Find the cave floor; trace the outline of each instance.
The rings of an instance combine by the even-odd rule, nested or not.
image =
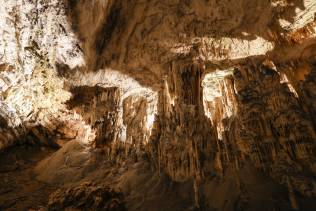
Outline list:
[[[73,187],[77,187],[86,182],[92,182],[95,184],[104,184],[116,190],[124,193],[124,200],[127,210],[150,210],[154,211],[163,210],[194,210],[194,205],[193,186],[191,181],[183,183],[172,182],[166,175],[160,175],[150,167],[149,163],[143,160],[137,162],[133,159],[127,160],[113,161],[105,160],[105,156],[102,152],[93,150],[88,150],[77,141],[71,141],[56,151],[56,150],[45,147],[23,145],[10,148],[6,152],[0,153],[0,210],[17,210],[46,211],[50,195],[61,188]]]
[[[47,204],[49,194],[56,190],[56,186],[39,181],[35,178],[34,168],[39,161],[52,154],[54,150],[46,147],[30,146],[24,145],[12,148],[5,152],[0,154],[0,210],[39,210]]]
[[[104,184],[124,194],[124,200],[127,210],[159,211],[194,210],[194,193],[192,181],[182,182],[173,182],[165,174],[158,174],[146,160],[139,159],[136,163],[133,159],[110,161],[106,159],[102,151],[88,148],[74,140],[69,142],[58,150],[45,147],[23,145],[14,147],[0,154],[0,210],[18,210],[47,211],[49,196],[58,189],[66,187],[79,187],[81,183],[92,182],[97,185]],[[223,178],[210,177],[201,185],[201,189],[204,193],[205,210],[272,210],[278,206],[278,210],[291,210],[288,199],[287,189],[266,178],[266,175],[247,165],[237,173],[237,172],[229,168]],[[301,210],[316,210],[314,198],[306,199],[298,196],[298,200]]]

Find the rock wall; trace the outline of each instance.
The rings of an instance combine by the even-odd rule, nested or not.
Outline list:
[[[39,141],[43,143],[49,139],[56,139],[55,129],[64,124],[71,119],[78,121],[71,112],[66,110],[63,103],[69,99],[70,95],[67,91],[63,90],[63,84],[64,80],[58,76],[57,65],[62,64],[71,68],[82,66],[84,62],[81,51],[76,38],[72,31],[65,12],[65,4],[60,1],[51,1],[41,0],[37,1],[11,0],[1,1],[0,10],[1,15],[0,22],[1,27],[0,32],[0,115],[7,119],[8,127],[1,127],[0,150],[18,143],[25,143],[25,138],[29,133],[36,134],[32,132],[40,128],[47,132],[52,133],[46,140]]]
[[[315,131],[313,125],[313,117],[302,103],[302,98],[295,90],[289,81],[285,81],[281,78],[283,74],[273,65],[264,64],[259,66],[251,66],[236,68],[233,75],[225,79],[222,83],[222,87],[229,88],[222,90],[223,95],[222,98],[216,100],[210,108],[214,110],[213,122],[217,125],[219,136],[219,157],[222,166],[228,166],[232,161],[238,169],[244,162],[249,160],[257,167],[268,173],[273,178],[280,183],[291,187],[305,195],[315,195],[313,176],[306,175],[314,175],[315,145]],[[232,115],[226,115],[230,113],[225,111],[225,107],[229,106],[230,102],[235,102],[235,110]],[[303,83],[307,87],[305,83],[309,84],[312,79],[313,71],[307,76],[305,81],[298,82],[299,84]]]

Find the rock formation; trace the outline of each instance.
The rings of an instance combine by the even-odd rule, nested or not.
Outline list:
[[[83,118],[86,123],[90,125],[95,132],[95,136],[94,143],[96,147],[109,146],[116,141],[118,132],[118,110],[120,98],[119,89],[115,87],[110,88],[94,87],[84,87],[76,87],[71,91],[73,94],[73,98],[68,102],[69,108],[80,114]]]
[[[93,0],[3,0],[0,7],[0,154],[3,158],[0,162],[0,189],[0,209],[65,210],[69,208],[84,210],[308,210],[315,210],[316,184],[315,153],[316,139],[316,3],[312,0],[240,0],[236,1],[200,0]],[[25,196],[19,205],[12,189],[8,189],[5,180],[10,177],[16,178],[23,190],[34,190],[34,186],[44,186],[35,190],[35,195],[45,194],[37,203],[32,204],[33,196]],[[27,174],[29,183],[22,180],[18,169]],[[18,154],[30,156],[34,161],[21,159]],[[47,151],[50,155],[36,157]],[[29,155],[28,148],[34,149]]]
[[[243,68],[235,69],[233,75],[223,81],[223,87],[227,87],[231,90],[222,90],[226,99],[219,101],[215,101],[215,107],[224,108],[228,106],[222,104],[229,102],[232,96],[237,108],[231,117],[226,117],[222,115],[216,116],[223,121],[216,123],[221,125],[218,131],[221,135],[220,142],[226,152],[228,160],[234,161],[237,166],[242,164],[244,160],[250,160],[256,167],[261,168],[268,173],[275,179],[281,183],[286,184],[289,178],[296,183],[294,187],[303,194],[312,195],[314,190],[312,177],[305,176],[303,172],[313,172],[315,130],[314,132],[312,118],[306,113],[301,105],[296,93],[287,82],[281,83],[280,76],[276,69],[272,69],[268,66],[263,65],[259,67]],[[227,159],[222,158],[222,163],[227,163]],[[251,73],[255,68],[255,74]]]
[[[126,209],[122,201],[123,199],[122,194],[117,193],[113,190],[111,190],[107,187],[103,186],[97,187],[90,183],[84,183],[77,187],[65,190],[58,190],[52,194],[51,194],[48,205],[48,210],[54,211],[55,210],[71,209],[71,208],[75,209],[86,210],[113,210],[122,211],[126,210]]]

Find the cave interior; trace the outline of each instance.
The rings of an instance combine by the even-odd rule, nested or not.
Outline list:
[[[316,0],[92,0],[1,0],[0,10],[0,210],[55,211],[65,210],[118,211],[180,211],[184,210],[219,211],[316,210],[316,127]]]

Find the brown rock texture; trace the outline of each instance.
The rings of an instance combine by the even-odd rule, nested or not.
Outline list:
[[[4,153],[5,168],[0,173],[0,178],[14,177],[23,183],[17,186],[45,194],[40,201],[43,210],[126,210],[316,210],[316,184],[315,152],[316,138],[316,4],[313,0],[95,0],[3,0],[0,5],[0,153]],[[29,155],[26,181],[15,169],[11,172],[7,165],[22,161],[16,156],[28,147],[35,148],[34,156],[48,148],[56,152],[32,161],[33,156]],[[0,197],[11,203],[0,207],[34,209],[28,202],[35,197],[27,196],[27,204],[16,205],[17,199],[13,197],[19,190],[1,188]],[[52,190],[45,187],[46,182],[59,190],[50,195],[49,205],[43,204]],[[32,178],[43,181],[43,191],[38,186],[42,184]],[[9,152],[15,153],[12,160]],[[123,191],[112,191],[117,188]]]
[[[123,124],[126,125],[126,142],[131,144],[131,147],[137,149],[144,148],[144,145],[147,144],[149,137],[149,131],[148,131],[146,126],[147,122],[147,111],[148,103],[146,99],[147,98],[142,97],[130,96],[123,101]]]
[[[83,183],[77,187],[60,190],[60,189],[51,194],[48,204],[48,210],[53,211],[72,209],[87,210],[94,210],[99,211],[103,210],[110,211],[125,211],[126,209],[124,205],[123,198],[122,194],[110,189],[109,187],[99,185],[94,185],[90,183]]]
[[[120,99],[119,89],[115,87],[111,88],[104,88],[96,86],[94,87],[88,87],[84,86],[82,87],[76,87],[70,91],[73,93],[73,98],[68,102],[69,108],[72,109],[81,115],[86,123],[90,125],[95,131],[95,146],[100,147],[108,145],[109,146],[117,140],[118,130],[118,110]]]
[[[217,124],[218,132],[222,134],[219,139],[219,148],[221,165],[227,166],[231,162],[235,163],[237,168],[245,161],[250,160],[255,166],[264,170],[280,183],[286,184],[291,180],[291,187],[304,194],[309,195],[314,195],[314,178],[306,175],[308,171],[311,176],[314,172],[315,146],[315,133],[312,116],[304,110],[299,97],[289,82],[281,83],[280,73],[268,66],[262,65],[258,67],[236,68],[233,75],[224,80],[222,87],[229,87],[223,91],[223,100],[219,99],[213,103],[215,108],[214,122]],[[228,102],[236,102],[236,108],[232,116],[228,117],[223,109],[226,107]]]

